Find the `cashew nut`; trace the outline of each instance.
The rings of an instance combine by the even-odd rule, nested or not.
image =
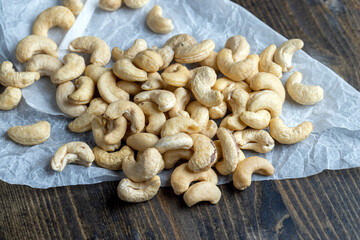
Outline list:
[[[175,96],[172,92],[165,90],[152,90],[148,91],[145,91],[138,94],[134,97],[134,102],[137,103],[143,102],[145,101],[149,101],[153,102],[157,104],[160,111],[165,112],[169,111],[171,109],[175,106],[176,100]]]
[[[162,154],[167,151],[179,149],[189,149],[193,146],[193,142],[192,137],[184,133],[179,133],[168,136],[163,137],[152,147],[155,148]]]
[[[69,101],[74,104],[80,105],[89,103],[93,97],[95,90],[95,85],[91,78],[84,76],[81,77],[75,80],[76,91],[69,95]]]
[[[274,54],[274,58],[275,62],[281,66],[283,72],[287,72],[294,68],[291,64],[292,58],[294,53],[299,50],[304,46],[304,42],[300,39],[291,39],[281,44]]]
[[[226,97],[227,93],[236,88],[239,88],[244,90],[249,93],[251,92],[251,90],[248,84],[243,81],[239,81],[237,82],[233,81],[228,78],[224,77],[217,79],[213,87],[211,87],[215,90],[217,90],[223,93],[224,97],[225,95]]]
[[[145,182],[137,183],[139,182],[134,182],[127,178],[123,178],[120,182],[117,188],[118,197],[122,200],[128,202],[143,202],[149,200],[154,197],[157,193],[159,189],[161,184],[160,177],[158,176],[154,176],[153,178]]]
[[[247,110],[250,111],[255,112],[259,110],[267,110],[271,113],[271,117],[275,117],[280,116],[282,110],[283,102],[281,98],[278,94],[273,91],[269,90],[264,90],[257,93],[248,101]]]
[[[0,84],[1,84],[6,87],[24,88],[29,86],[33,84],[34,82],[40,78],[40,74],[37,72],[16,72],[14,68],[12,63],[8,61],[5,61],[0,64]]]
[[[64,0],[62,1],[64,6],[71,10],[71,11],[75,16],[79,15],[84,6],[81,0]]]
[[[169,136],[180,132],[184,132],[190,134],[196,133],[200,131],[200,127],[196,121],[188,117],[184,116],[179,116],[167,120],[164,124],[161,131],[161,137]]]
[[[177,162],[181,159],[188,160],[192,157],[193,153],[194,152],[190,149],[175,149],[177,150],[172,150],[168,151],[163,154],[163,159],[165,163],[165,169],[169,169],[174,167]]]
[[[265,153],[269,152],[274,148],[275,144],[274,140],[272,138],[269,133],[263,130],[248,129],[244,129],[246,130],[238,131],[233,134],[240,149],[244,149],[251,150],[261,153]]]
[[[73,13],[67,7],[61,6],[54,6],[56,7],[51,7],[45,10],[41,13],[38,15],[33,24],[33,34],[36,35],[40,36],[47,37],[49,29],[54,28],[52,27],[58,26],[64,29],[64,30],[68,30],[71,28],[75,21],[75,17]]]
[[[251,178],[253,173],[268,176],[272,175],[274,172],[274,168],[271,163],[267,160],[263,158],[257,156],[253,156],[245,159],[239,163],[233,175],[233,182],[235,187],[240,190],[244,190],[251,185]]]
[[[84,53],[86,53],[91,54],[90,61],[92,63],[96,65],[103,66],[104,66],[110,61],[111,55],[110,49],[108,45],[107,45],[105,41],[97,37],[91,36],[83,36],[85,37],[80,37],[72,41],[69,45],[69,50],[73,52]]]
[[[28,145],[30,146],[40,144],[46,141],[47,141],[50,136],[51,128],[50,123],[46,121],[39,121],[35,124],[22,126],[14,126],[8,129],[7,133],[10,138],[17,143],[24,145]]]
[[[27,62],[26,67],[26,71],[31,72],[37,72],[42,76],[48,76],[50,77],[52,75],[63,66],[63,63],[57,58],[49,55],[43,54],[39,54],[33,56],[30,61]]]
[[[146,41],[143,39],[136,39],[130,48],[125,51],[125,52],[120,49],[117,47],[113,48],[112,53],[113,57],[115,62],[123,58],[127,58],[131,60],[140,52],[147,50],[148,46]]]
[[[70,81],[63,83],[58,86],[56,94],[56,102],[61,111],[66,114],[72,117],[77,117],[81,115],[85,112],[87,108],[86,105],[78,105],[72,104],[69,100],[69,95],[75,92],[75,85]]]
[[[121,117],[117,119],[115,124],[100,116],[98,116],[93,119],[92,124],[92,131],[96,145],[106,151],[114,151],[120,147],[121,143],[120,144],[121,139],[124,135],[126,130],[126,119],[123,118],[125,117]],[[117,142],[113,144],[109,144],[105,142],[105,138],[106,136],[108,141]],[[118,131],[120,136],[115,135]],[[111,126],[113,123],[115,127]],[[110,126],[106,126],[109,124]]]
[[[161,34],[166,34],[172,31],[174,27],[172,23],[172,20],[168,18],[164,18],[162,15],[162,9],[159,5],[155,5],[150,11],[147,16],[146,21],[148,26],[153,32]]]
[[[277,118],[272,118],[270,122],[269,129],[270,135],[277,141],[283,144],[294,144],[302,141],[306,139],[311,133],[313,129],[313,125],[311,122],[305,121],[295,127],[287,127],[284,123],[280,118],[276,117]]]
[[[213,164],[215,163],[215,159],[217,158],[217,153],[216,148],[212,140],[206,136],[201,134],[192,134],[191,137],[193,141],[193,150],[194,152],[188,163],[188,168],[194,172],[206,171],[206,170],[210,169]]]
[[[246,125],[252,128],[257,129],[262,129],[267,128],[269,124],[271,119],[271,115],[269,111],[267,110],[260,110],[256,112],[246,111],[245,111],[240,114],[240,120]]]
[[[161,76],[164,82],[172,86],[181,87],[187,86],[190,80],[190,73],[188,69],[184,66],[181,64],[176,63],[171,65],[165,69]]]
[[[129,95],[133,96],[141,92],[142,90],[139,84],[135,82],[132,82],[120,80],[116,84],[117,87],[123,90],[129,94]]]
[[[99,7],[104,10],[107,11],[115,11],[119,9],[122,5],[122,0],[100,0],[99,3]]]
[[[202,61],[198,63],[202,66],[207,66],[212,68],[216,71],[219,71],[219,69],[217,65],[217,57],[218,53],[214,51],[212,51],[207,58],[206,58]]]
[[[227,48],[231,50],[234,61],[237,62],[245,60],[248,56],[250,52],[250,46],[245,37],[244,37],[240,35],[235,35],[237,36],[233,36],[228,39],[225,45],[225,48]]]
[[[155,135],[151,133],[137,133],[130,136],[126,139],[126,144],[133,149],[140,152],[144,152],[146,149],[151,148],[159,141],[159,138]]]
[[[226,115],[227,109],[227,105],[225,101],[222,101],[218,106],[212,107],[209,108],[209,115],[211,119],[218,119],[222,118]]]
[[[103,99],[109,103],[111,103],[120,100],[129,100],[129,94],[121,88],[117,87],[116,82],[116,76],[110,71],[106,71],[108,72],[103,73],[97,82],[97,86],[99,93]]]
[[[276,64],[273,60],[275,51],[276,51],[276,45],[272,44],[271,44],[260,54],[259,69],[260,72],[265,72],[270,73],[281,79],[282,75],[282,69],[280,65]]]
[[[157,72],[162,65],[163,65],[163,61],[161,56],[157,53],[154,51],[147,50],[140,52],[135,56],[133,60],[133,64],[137,67],[145,71],[150,73],[153,72]]]
[[[251,79],[250,83],[250,87],[251,89],[256,91],[263,90],[271,90],[275,92],[280,96],[283,101],[285,100],[285,89],[281,82],[279,78],[278,78],[274,75],[270,73],[263,72],[259,72]]]
[[[12,87],[9,87],[5,88],[4,92],[0,94],[0,110],[10,110],[15,108],[19,103],[22,97],[22,94],[21,89]]]
[[[123,58],[119,60],[113,65],[113,71],[116,76],[123,80],[128,81],[145,81],[148,79],[147,74],[147,72],[135,66],[130,59],[124,58]]]
[[[218,127],[216,122],[212,120],[209,120],[207,125],[206,125],[204,130],[201,133],[206,136],[210,138],[213,138],[216,134]]]
[[[73,163],[82,165],[88,167],[91,165],[95,158],[94,154],[90,148],[86,143],[82,142],[70,142],[63,145],[59,148],[57,150],[55,154],[51,160],[51,166],[53,170],[61,172],[65,167],[68,164]]]
[[[173,50],[180,44],[184,43],[189,45],[193,45],[197,43],[197,40],[196,42],[195,38],[188,34],[179,34],[172,37],[168,40],[166,42],[164,45],[164,47],[167,46],[171,47]]]
[[[126,6],[130,8],[134,8],[135,9],[140,8],[144,6],[148,3],[149,0],[123,0]]]
[[[185,202],[186,203],[188,207],[190,207],[202,201],[208,201],[212,204],[217,204],[219,201],[221,197],[221,192],[220,190],[214,183],[210,182],[200,182],[193,184],[185,193],[183,197]]]
[[[157,135],[160,133],[162,127],[166,121],[166,117],[165,114],[158,109],[157,105],[151,102],[143,102],[139,103],[139,106],[144,113],[148,120],[148,124],[146,128],[146,132],[151,133]]]
[[[63,58],[65,65],[58,69],[51,77],[51,81],[55,84],[60,84],[77,78],[82,75],[86,67],[84,58],[74,53],[68,53]]]
[[[164,83],[159,73],[157,72],[153,72],[155,73],[149,73],[148,76],[148,80],[147,80],[141,85],[141,89],[144,90],[149,90],[162,89],[166,83]]]
[[[288,92],[291,98],[298,103],[304,105],[311,105],[315,104],[319,102],[323,99],[323,89],[319,86],[312,86],[304,85],[301,83],[302,79],[302,74],[299,72],[294,72],[289,78],[287,81],[286,86]]]
[[[173,49],[169,46],[163,46],[165,47],[154,49],[148,49],[149,51],[153,51],[157,53],[161,56],[163,61],[163,65],[158,69],[161,70],[162,70],[168,67],[172,61],[174,57],[174,53]]]
[[[222,160],[222,153],[221,144],[220,140],[217,140],[213,141],[216,148],[217,153],[217,157],[214,164],[216,164],[221,158]]]
[[[217,129],[217,125],[214,121],[210,121],[209,118],[209,110],[204,106],[198,102],[194,101],[187,105],[186,109],[188,113],[190,113],[192,119],[194,119],[198,124],[200,128],[200,133],[207,136],[211,139],[216,133]]]
[[[93,148],[93,152],[95,157],[95,162],[101,167],[112,170],[121,170],[122,168],[122,163],[125,159],[134,158],[134,152],[131,148],[127,146],[123,146],[119,151],[113,152],[107,152],[102,149],[97,147]]]
[[[100,78],[102,74],[108,71],[112,71],[112,69],[110,68],[105,68],[97,65],[91,64],[85,68],[85,73],[84,71],[85,76],[89,77],[95,82],[93,83],[97,83],[98,79]]]
[[[200,43],[190,44],[186,42],[183,42],[177,45],[174,50],[175,54],[174,56],[174,60],[179,63],[193,63],[200,62],[207,58],[210,54],[215,48],[215,43],[211,40],[205,40]]]
[[[181,116],[190,117],[189,113],[185,111],[185,109],[190,100],[190,93],[184,88],[180,87],[175,90],[174,93],[176,100],[175,106],[171,109],[169,110],[169,114],[170,118]]]

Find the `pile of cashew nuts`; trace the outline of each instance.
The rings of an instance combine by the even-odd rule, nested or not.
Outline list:
[[[291,63],[293,54],[304,46],[300,39],[287,40],[277,48],[273,43],[259,55],[250,53],[250,46],[245,37],[238,35],[230,37],[221,51],[215,52],[215,43],[209,39],[199,42],[187,33],[173,36],[160,47],[149,48],[145,39],[137,39],[130,48],[124,51],[116,47],[111,50],[107,43],[98,37],[90,36],[79,37],[70,43],[68,54],[60,62],[56,43],[47,37],[48,30],[55,25],[68,29],[74,21],[74,16],[81,7],[75,4],[81,1],[64,1],[64,5],[70,4],[75,7],[57,6],[46,10],[38,16],[34,23],[33,34],[18,42],[15,53],[19,62],[26,63],[26,72],[15,72],[12,63],[6,61],[0,64],[0,83],[7,88],[0,96],[0,110],[14,109],[21,99],[21,89],[32,84],[42,76],[47,76],[57,87],[56,102],[62,112],[74,119],[67,125],[70,130],[77,133],[91,131],[97,146],[92,149],[84,142],[69,142],[59,148],[51,160],[51,169],[62,172],[67,164],[74,163],[89,167],[95,162],[100,167],[116,171],[122,170],[127,177],[120,181],[117,190],[120,199],[129,202],[147,201],[156,195],[161,185],[159,174],[163,169],[175,168],[171,176],[171,185],[176,195],[184,194],[183,199],[189,207],[206,200],[215,205],[221,198],[217,174],[226,175],[232,174],[234,186],[242,191],[250,186],[252,174],[272,175],[275,169],[268,160],[260,157],[246,157],[241,150],[249,150],[261,153],[271,152],[275,145],[275,140],[282,144],[295,144],[307,138],[313,130],[312,123],[305,121],[294,127],[288,127],[280,117],[286,94],[285,88],[280,80],[283,72],[291,71],[293,67]],[[31,125],[11,127],[8,131],[9,138],[20,144],[33,145],[44,143],[50,136],[51,126],[45,120]],[[323,89],[318,86],[302,85],[302,73],[294,72],[287,81],[286,88],[291,98],[299,104],[311,105],[323,100]],[[118,9],[121,5],[121,1],[99,1],[104,9]],[[86,65],[84,58],[76,53],[90,53],[90,64]],[[148,1],[123,0],[128,6],[137,2],[144,4]],[[112,56],[115,63],[111,68],[105,68]]]

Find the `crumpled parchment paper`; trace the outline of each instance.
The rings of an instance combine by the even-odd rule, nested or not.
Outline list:
[[[226,0],[151,0],[145,7],[135,10],[124,7],[114,12],[106,12],[98,8],[98,0],[87,0],[84,9],[78,17],[73,27],[67,32],[57,28],[51,30],[49,36],[59,44],[59,54],[61,58],[66,54],[69,42],[80,36],[93,35],[104,39],[111,48],[117,46],[124,50],[130,47],[135,39],[140,38],[147,40],[149,46],[161,46],[167,39],[176,34],[183,33],[192,34],[197,40],[212,39],[216,44],[216,51],[220,50],[230,36],[241,34],[246,37],[251,46],[251,52],[259,54],[264,48],[273,43],[279,45],[286,39],[277,33],[240,6]],[[294,70],[302,72],[304,77],[303,84],[320,85],[324,90],[324,100],[313,106],[304,106],[297,104],[288,97],[283,108],[282,117],[289,126],[294,126],[305,120],[313,122],[314,130],[308,139],[295,145],[282,145],[277,143],[273,151],[266,154],[260,154],[244,150],[246,156],[259,155],[268,159],[275,166],[275,173],[272,177],[253,176],[253,180],[283,179],[304,177],[316,174],[326,169],[339,169],[359,167],[360,145],[360,93],[348,84],[331,70],[302,51],[298,51],[293,58]],[[91,146],[95,146],[91,133],[74,134],[69,131],[66,126],[71,120],[60,112],[55,102],[55,88],[48,78],[44,78],[22,91],[24,98],[15,110],[0,112],[0,179],[13,184],[23,184],[38,188],[44,188],[68,185],[89,184],[120,179],[124,176],[122,172],[111,171],[98,167],[95,163],[89,168],[76,165],[68,165],[62,173],[51,171],[50,161],[57,148],[69,141],[85,141]],[[25,67],[16,61],[14,50],[18,41],[31,33],[32,23],[38,14],[49,7],[61,4],[61,1],[49,0],[45,1],[35,0],[31,1],[21,0],[4,1],[0,0],[0,61],[11,60],[20,71]],[[18,145],[10,140],[6,133],[7,129],[14,125],[32,124],[40,120],[48,120],[52,126],[51,138],[43,144],[31,147]],[[158,35],[151,32],[145,24],[146,15],[155,4],[161,5],[165,17],[170,17],[174,24],[174,31],[167,35]],[[161,172],[162,186],[168,186],[171,170]],[[219,183],[231,182],[231,176],[219,178]],[[282,79],[284,84],[291,73],[286,73]]]

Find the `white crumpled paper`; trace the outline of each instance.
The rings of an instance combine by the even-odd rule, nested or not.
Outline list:
[[[226,0],[152,0],[143,8],[134,10],[124,7],[114,12],[107,12],[97,8],[98,0],[88,0],[73,27],[66,33],[60,29],[51,30],[49,36],[58,43],[60,57],[65,55],[70,41],[80,36],[93,35],[104,39],[111,48],[117,46],[123,49],[130,47],[133,41],[138,38],[146,39],[149,45],[161,46],[167,39],[176,34],[183,33],[192,34],[197,40],[212,39],[216,44],[216,51],[220,50],[230,36],[241,34],[247,38],[251,46],[251,52],[259,54],[264,48],[273,43],[279,45],[286,39],[277,33],[240,6]],[[275,173],[272,177],[253,176],[253,180],[283,179],[304,177],[316,174],[325,169],[339,169],[359,167],[360,147],[360,94],[332,71],[302,51],[298,51],[293,58],[294,69],[303,73],[304,77],[303,82],[309,85],[319,85],[324,88],[324,100],[313,106],[304,106],[297,104],[288,97],[283,108],[282,117],[289,126],[294,126],[305,120],[314,122],[314,131],[307,140],[294,145],[285,145],[277,144],[272,152],[265,154],[259,154],[244,150],[246,156],[259,155],[267,158],[275,166]],[[13,184],[23,184],[39,188],[45,188],[58,186],[96,183],[106,181],[118,180],[124,176],[121,171],[112,171],[101,168],[94,164],[88,168],[76,165],[68,165],[62,173],[51,171],[50,160],[58,147],[67,142],[76,140],[85,141],[94,147],[94,142],[91,133],[74,134],[69,131],[66,126],[71,120],[61,113],[55,103],[55,86],[45,77],[23,91],[24,98],[16,109],[6,112],[0,112],[0,179]],[[14,50],[18,41],[30,34],[33,21],[40,12],[62,2],[51,0],[46,1],[34,0],[30,2],[25,0],[14,0],[10,1],[0,0],[0,60],[10,60],[16,63],[17,69],[24,69],[15,59]],[[52,126],[52,134],[47,142],[33,147],[21,146],[11,141],[6,134],[7,129],[14,125],[32,124],[39,120],[48,120]],[[174,24],[174,31],[167,35],[158,35],[151,32],[145,24],[146,15],[155,4],[161,5],[165,17],[170,17]],[[170,170],[161,172],[162,186],[169,185]],[[220,177],[220,183],[231,182],[231,177]],[[286,73],[282,79],[284,84],[290,74]]]

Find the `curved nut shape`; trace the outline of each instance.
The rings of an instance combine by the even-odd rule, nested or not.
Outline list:
[[[281,79],[282,75],[282,70],[281,66],[273,62],[274,54],[276,50],[276,46],[273,44],[271,44],[260,54],[259,69],[260,72],[265,72],[270,73]]]
[[[158,109],[157,105],[151,102],[142,102],[138,104],[140,105],[139,106],[144,113],[148,120],[148,124],[146,128],[146,132],[151,133],[156,135],[160,135],[159,134],[163,126],[166,121],[166,117],[165,114]]]
[[[199,172],[194,172],[189,169],[187,163],[184,163],[176,167],[171,176],[171,185],[175,193],[175,194],[179,195],[185,192],[189,189],[190,185],[192,182],[201,181],[210,182],[216,185],[218,183],[218,179],[217,175],[213,169],[211,168],[205,171]]]
[[[154,197],[157,193],[159,189],[161,184],[160,177],[158,176],[154,176],[153,178],[145,182],[141,182],[141,183],[134,182],[127,178],[123,178],[120,182],[117,188],[118,197],[122,200],[128,202],[143,202],[149,200]]]
[[[148,80],[147,80],[141,85],[141,89],[144,90],[151,90],[160,89],[164,88],[165,84],[162,79],[159,73],[157,72],[153,72],[155,73],[149,73],[148,76]]]
[[[69,100],[69,95],[75,92],[75,85],[70,81],[63,83],[58,86],[56,94],[56,102],[61,111],[66,114],[72,117],[77,117],[81,115],[85,112],[87,108],[86,105],[78,105],[72,104]]]
[[[205,40],[200,43],[196,44],[190,44],[186,42],[181,43],[177,45],[174,49],[175,54],[173,59],[177,62],[182,63],[193,63],[200,62],[207,58],[210,54],[215,48],[215,43],[211,40]]]
[[[168,136],[163,137],[152,147],[155,148],[162,154],[167,151],[181,149],[189,149],[193,146],[193,142],[192,138],[188,135],[184,133],[179,133]]]
[[[214,125],[209,121],[209,110],[203,105],[196,101],[194,101],[189,104],[188,104],[186,108],[187,112],[191,115],[191,118],[195,120],[198,124],[200,128],[200,133],[205,135],[207,135],[203,133],[206,131],[207,133],[209,130],[209,126],[210,128]],[[216,130],[215,133],[216,135]]]
[[[313,125],[311,122],[305,121],[295,127],[287,127],[284,123],[280,118],[277,117],[270,120],[269,131],[271,136],[277,141],[283,144],[294,144],[302,141],[306,139],[311,133],[313,129]]]
[[[124,100],[128,101],[130,97],[128,93],[122,89],[116,86],[116,76],[110,71],[106,71],[108,72],[103,73],[97,82],[97,87],[100,95],[103,99],[109,103],[111,103],[120,100]]]
[[[149,0],[123,0],[126,6],[130,8],[134,8],[135,9],[140,8],[144,6],[148,3]]]
[[[143,152],[138,154],[137,161],[132,158],[127,158],[123,160],[122,164],[122,168],[126,176],[130,179],[135,182],[143,182],[151,179],[160,172],[161,172],[164,167],[164,162],[161,155],[157,149],[153,148],[148,148]]]
[[[127,121],[125,117],[121,117],[114,120],[108,120],[106,123],[106,135],[104,135],[103,142],[104,140],[105,144],[111,145],[120,143],[121,140],[124,136],[126,132],[127,128]]]
[[[166,42],[164,45],[164,47],[167,46],[172,47],[170,48],[174,49],[180,44],[185,43],[189,45],[193,45],[197,43],[196,39],[190,35],[188,34],[179,34],[172,37],[168,40]]]
[[[133,133],[138,133],[142,131],[144,129],[145,125],[145,116],[143,112],[139,106],[134,103],[129,101],[119,100],[120,101],[113,102],[109,105],[105,113],[105,117],[109,119],[116,119],[124,115],[124,116],[127,120],[131,122],[131,128],[130,128]]]
[[[280,96],[283,101],[285,100],[285,89],[281,82],[279,78],[278,78],[274,75],[270,73],[263,72],[259,72],[251,79],[250,83],[250,87],[251,89],[256,91],[265,90],[271,90],[275,92]]]
[[[245,60],[248,56],[250,52],[250,46],[245,37],[244,37],[240,35],[235,35],[237,36],[233,36],[228,39],[225,45],[225,48],[227,48],[231,50],[234,61],[237,62]]]
[[[95,157],[95,162],[101,167],[112,170],[121,170],[122,168],[122,162],[126,159],[134,159],[134,151],[129,147],[127,146],[123,146],[119,151],[113,152],[107,152],[102,149],[97,147],[93,148],[93,152]]]
[[[114,61],[115,62],[123,58],[125,58],[124,55],[124,51],[117,47],[114,47],[112,50],[111,55],[112,53],[112,58]]]
[[[244,90],[249,93],[251,92],[251,90],[249,86],[246,82],[242,81],[237,82],[233,81],[228,78],[224,77],[217,79],[213,87],[211,87],[215,90],[221,91],[225,97],[230,91],[231,91],[236,88],[239,88]]]
[[[151,148],[159,141],[159,138],[155,135],[151,133],[137,133],[130,136],[126,139],[126,144],[133,149],[140,152],[144,152],[146,149]]]
[[[234,172],[236,168],[238,163],[244,159],[245,157],[243,153],[239,148],[236,142],[236,140],[232,133],[227,129],[220,127],[218,130],[217,135],[220,141],[222,151],[223,159],[223,160],[218,162],[215,166],[219,173],[223,175],[228,175]]]
[[[135,82],[130,82],[121,80],[116,83],[116,85],[117,87],[123,90],[129,94],[129,95],[133,96],[141,92],[142,90],[139,84]]]
[[[201,67],[196,70],[194,77],[191,79],[190,83],[191,91],[198,102],[208,107],[217,106],[222,102],[224,97],[223,96],[220,91],[210,89],[215,84],[217,75],[216,74],[214,70],[208,67]]]
[[[249,111],[256,112],[260,110],[267,110],[271,113],[271,117],[275,117],[280,116],[282,110],[283,102],[280,96],[276,93],[272,91],[268,90],[263,90],[254,95],[248,102],[247,109]]]
[[[153,102],[157,104],[160,111],[165,112],[169,111],[171,109],[175,106],[176,100],[175,96],[172,92],[165,90],[152,90],[148,91],[145,91],[138,94],[134,97],[134,102],[137,103],[143,102],[145,101],[149,101]]]
[[[294,53],[299,50],[304,46],[304,42],[300,39],[291,39],[281,44],[274,54],[274,58],[275,62],[281,66],[283,72],[287,72],[293,69],[293,67],[291,64],[292,58]]]
[[[206,125],[204,130],[201,133],[206,136],[210,138],[213,138],[215,136],[218,129],[217,123],[215,121],[211,120],[209,120],[207,125]]]
[[[170,118],[181,116],[190,117],[189,113],[185,111],[185,109],[187,105],[190,101],[190,93],[184,88],[180,87],[175,90],[174,93],[176,100],[175,106],[171,109],[168,111]]]
[[[188,207],[190,207],[202,201],[208,201],[212,204],[217,204],[219,201],[221,197],[221,192],[220,190],[214,183],[210,182],[200,182],[193,184],[185,193],[183,197],[185,202],[186,203]]]
[[[51,76],[63,66],[63,63],[57,58],[49,55],[43,54],[39,54],[34,56],[33,56],[30,61],[27,62],[26,67],[26,71],[29,72],[37,72],[42,76]]]
[[[146,51],[139,52],[135,57],[133,60],[133,64],[139,68],[145,71],[150,73],[153,72],[157,72],[162,65],[163,65],[163,61],[161,55],[153,51],[148,50],[144,50]]]
[[[172,20],[168,18],[164,18],[162,15],[162,9],[159,5],[155,5],[150,11],[147,16],[146,20],[147,24],[152,31],[156,33],[162,34],[166,34],[172,31],[174,27],[172,23]]]
[[[49,122],[45,121],[39,121],[35,124],[22,126],[14,126],[8,129],[7,133],[10,138],[17,143],[24,145],[28,145],[30,146],[40,144],[46,141],[50,136],[51,130],[51,126]]]
[[[65,64],[54,73],[51,77],[51,81],[55,84],[60,84],[77,78],[82,75],[86,67],[84,58],[74,53],[69,53],[65,55],[63,59]]]
[[[171,65],[165,69],[161,76],[164,82],[172,86],[181,87],[187,86],[190,80],[190,73],[188,69],[184,66],[181,64],[176,63]]]
[[[255,69],[259,61],[259,56],[255,54],[249,55],[245,60],[237,62],[233,59],[232,55],[232,51],[230,49],[224,48],[218,54],[217,59],[217,63],[220,70],[224,75],[234,81],[240,81],[244,80],[250,76]]]
[[[294,72],[289,78],[287,81],[286,86],[288,92],[291,98],[298,103],[304,105],[311,105],[315,104],[319,102],[323,99],[323,89],[319,86],[312,86],[304,85],[301,83],[302,79],[302,74],[299,72]]]
[[[214,164],[217,157],[217,153],[215,145],[211,139],[204,135],[200,134],[192,134],[191,137],[193,141],[193,149],[194,153],[190,159],[188,163],[188,168],[194,172],[198,172],[205,171],[211,168],[212,165]]]
[[[91,78],[84,76],[81,77],[75,80],[76,91],[69,95],[69,100],[71,103],[79,105],[84,104],[88,104],[91,100],[93,97],[95,90],[95,85]]]
[[[249,94],[244,90],[239,88],[236,88],[232,90],[227,94],[228,101],[233,113],[235,114],[239,114],[245,111],[246,111],[246,107],[250,97],[249,98]]]
[[[269,133],[263,130],[247,129],[246,129],[242,131],[238,131],[233,134],[240,149],[244,149],[251,150],[261,153],[265,153],[269,152],[274,148],[275,144],[274,140],[272,138]]]
[[[274,168],[271,163],[267,160],[263,158],[257,156],[253,156],[245,159],[239,163],[233,175],[233,182],[235,187],[240,190],[244,190],[251,185],[251,178],[253,173],[268,176],[272,175],[274,172]]]
[[[240,120],[240,114],[230,114],[223,119],[220,124],[220,127],[230,129],[228,130],[235,131],[242,130],[246,128],[247,126],[245,123]]]
[[[212,51],[207,58],[206,58],[202,61],[198,63],[202,66],[207,66],[212,68],[216,71],[220,71],[219,70],[217,63],[217,57],[218,53],[214,51]]]
[[[128,81],[145,81],[148,79],[147,72],[135,66],[130,59],[124,58],[119,60],[113,65],[113,71],[116,76],[123,80]]]
[[[109,127],[106,125],[111,122],[108,122],[105,118],[98,116],[93,119],[92,124],[92,133],[97,146],[101,148],[106,151],[114,151],[119,148],[121,144],[120,141],[124,134],[120,137],[116,136],[115,137],[117,141],[118,139],[117,143],[113,144],[107,144],[105,141],[105,136],[109,133],[108,129],[111,129],[111,126]],[[122,117],[120,117],[118,121],[121,122],[121,121],[126,123],[126,120]],[[124,128],[124,126],[120,127],[125,129],[124,133],[125,133],[126,129],[126,124]],[[119,123],[118,126],[120,128]],[[113,140],[112,138],[109,139]],[[111,137],[114,135],[110,136]]]
[[[37,72],[15,72],[15,70],[12,63],[8,61],[5,61],[0,64],[0,84],[6,87],[24,88],[29,86],[33,84],[34,82],[40,78],[40,74]]]
[[[174,53],[173,49],[169,46],[165,46],[162,48],[152,49],[148,49],[149,51],[153,51],[157,53],[161,56],[163,61],[163,65],[158,69],[161,70],[162,70],[168,67],[174,58]]]
[[[108,45],[107,45],[105,41],[97,37],[91,36],[83,36],[85,37],[80,37],[72,41],[69,45],[69,51],[81,53],[86,53],[91,54],[90,61],[92,63],[96,65],[103,66],[104,66],[110,61],[111,55],[110,49]]]
[[[99,3],[99,7],[104,10],[107,11],[115,11],[119,9],[122,5],[122,0],[100,0]]]
[[[128,49],[124,52],[123,51],[117,48],[112,49],[114,54],[114,51],[118,53],[117,56],[118,59],[115,58],[115,62],[116,61],[122,58],[127,58],[132,60],[138,53],[143,51],[147,50],[148,46],[146,41],[143,39],[136,39],[130,48]],[[119,51],[122,51],[122,54],[118,54],[121,52]]]
[[[209,115],[211,119],[220,119],[225,117],[227,110],[227,105],[225,101],[222,101],[218,106],[212,107],[209,108]]]
[[[161,131],[161,137],[169,136],[180,132],[184,132],[190,134],[196,133],[200,131],[200,127],[196,121],[188,117],[183,116],[179,116],[167,120],[164,124]]]
[[[8,87],[4,90],[4,92],[0,94],[0,110],[10,110],[15,108],[19,103],[22,97],[22,94],[21,89],[18,88]]]
[[[75,16],[79,15],[82,10],[84,6],[81,0],[63,0],[63,5],[69,9],[70,9],[70,10]]]
[[[51,160],[51,166],[53,170],[61,172],[66,166],[68,164],[73,163],[82,165],[88,167],[91,165],[95,158],[94,154],[90,148],[86,143],[82,142],[70,142],[63,145],[59,148],[57,150],[55,154]]]
[[[256,112],[246,111],[245,111],[240,114],[240,120],[246,125],[252,128],[257,129],[262,129],[267,128],[269,124],[271,119],[271,115],[269,111],[267,110],[260,110]]]
[[[24,63],[30,60],[33,56],[34,55],[42,53],[58,58],[58,49],[57,45],[54,41],[49,38],[35,35],[31,35],[26,37],[19,42],[16,47],[15,52],[16,57],[19,62]]]
[[[216,164],[222,157],[222,153],[221,144],[220,140],[215,140],[214,142],[217,152],[217,157],[214,164]]]
[[[187,160],[188,160],[192,157],[193,153],[194,152],[190,149],[175,149],[177,150],[172,150],[168,151],[163,154],[163,159],[165,163],[165,169],[169,169],[174,167],[177,162],[182,159]]]
[[[111,68],[107,68],[99,66],[94,64],[89,64],[85,69],[84,75],[91,78],[94,82],[95,83],[97,83],[98,79],[100,78],[102,74],[108,71],[112,71],[112,69]]]
[[[67,7],[61,6],[54,6],[56,7],[51,7],[45,10],[41,13],[38,15],[33,24],[33,34],[36,35],[40,36],[47,37],[49,29],[50,29],[56,26],[63,28],[64,30],[68,30],[71,28],[75,21],[75,17],[73,13]]]

